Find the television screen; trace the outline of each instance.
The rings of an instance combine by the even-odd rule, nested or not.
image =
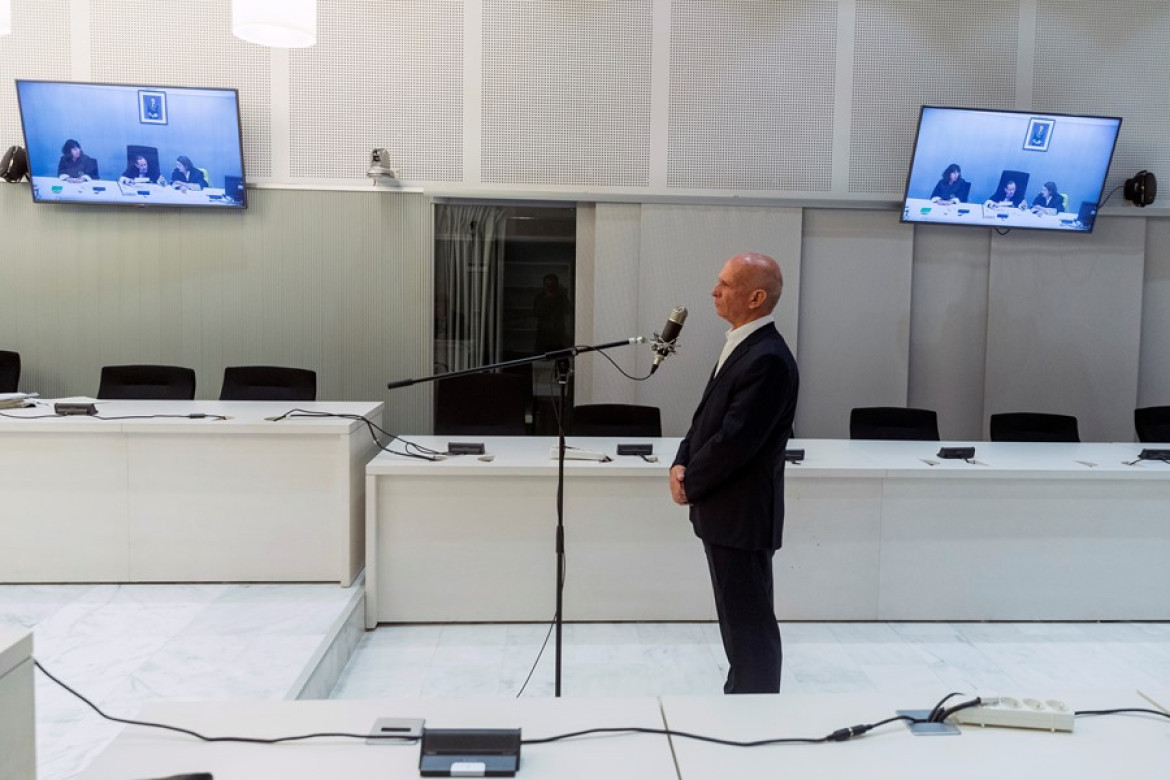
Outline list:
[[[217,208],[247,208],[237,90],[17,80],[16,84],[34,201],[41,203],[73,203],[140,206],[191,206]]]
[[[924,106],[921,110],[913,157],[906,187],[902,218],[903,222],[1091,232],[1122,119],[1118,118]]]

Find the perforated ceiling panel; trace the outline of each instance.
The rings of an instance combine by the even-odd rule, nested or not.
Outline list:
[[[828,191],[831,187],[837,2],[745,2],[737,0],[674,0],[672,7],[668,184],[675,188],[723,189],[773,191]]]
[[[24,145],[14,79],[68,80],[70,76],[68,0],[15,0],[12,5],[13,33],[0,40],[0,140],[0,155],[11,145]],[[52,52],[54,56],[45,56],[45,52]]]
[[[481,166],[483,182],[577,186],[646,186],[648,182],[651,65],[652,5],[648,0],[541,0],[484,0],[482,41],[483,67]]]
[[[1163,2],[1041,2],[1038,7],[1033,98],[1035,110],[1123,117],[1122,126],[1104,195],[1143,168],[1170,180],[1170,145],[1167,140],[1170,123],[1170,65],[1165,56],[1166,41],[1170,40],[1170,4]],[[1109,203],[1118,205],[1119,193]]]
[[[318,43],[309,49],[290,50],[290,172],[293,177],[365,180],[373,148],[387,148],[391,164],[408,181],[460,181],[462,177],[463,113],[463,4],[461,0],[392,0],[376,3],[348,0],[318,4]]]
[[[968,0],[961,2],[858,0],[854,47],[855,51],[850,143],[849,191],[900,196],[904,190],[920,107],[925,104],[1006,109],[1014,108],[1017,63],[1018,3],[1001,0]]]
[[[92,82],[102,82],[239,89],[246,176],[263,178],[271,175],[270,50],[235,39],[231,32],[230,0],[90,0]]]

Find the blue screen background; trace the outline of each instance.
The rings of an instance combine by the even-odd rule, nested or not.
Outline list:
[[[17,84],[31,175],[56,177],[63,144],[71,138],[79,142],[84,153],[97,160],[102,180],[115,180],[127,168],[127,145],[144,145],[158,148],[160,172],[169,180],[178,155],[187,155],[197,168],[207,169],[212,187],[223,188],[225,175],[241,177],[243,167],[236,91],[229,90],[128,86],[24,81]],[[167,125],[140,122],[139,89],[166,93]]]
[[[960,166],[963,178],[972,183],[968,202],[981,203],[995,193],[1003,170],[1018,170],[1030,173],[1025,197],[1030,205],[1046,181],[1054,181],[1060,193],[1068,195],[1068,209],[1075,214],[1083,201],[1099,202],[1121,120],[1040,114],[996,112],[926,107],[923,111],[906,197],[928,199],[946,167],[953,162]],[[1024,142],[1032,116],[1054,120],[1047,151],[1024,150]]]

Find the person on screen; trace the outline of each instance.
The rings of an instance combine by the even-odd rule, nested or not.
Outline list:
[[[1032,213],[1039,214],[1053,215],[1063,211],[1063,197],[1058,191],[1056,184],[1052,181],[1048,181],[1043,186],[1040,192],[1033,201],[1032,206]]]
[[[209,185],[202,171],[193,164],[190,158],[181,154],[177,159],[171,178],[172,186],[181,191],[199,191]]]
[[[797,403],[799,376],[795,359],[776,325],[773,313],[783,290],[782,270],[772,257],[749,251],[726,260],[711,294],[717,315],[729,323],[726,342],[669,471],[669,488],[674,503],[688,507],[694,534],[702,541],[711,579],[720,630],[729,669],[723,691],[727,694],[778,693],[781,682],[782,644],[774,608],[773,556],[781,544],[784,516],[785,453]]]
[[[1012,207],[1025,208],[1024,197],[1024,193],[1017,191],[1017,186],[1015,181],[1010,179],[1003,182],[1000,188],[986,201],[985,205],[993,207]]]
[[[962,201],[964,192],[969,190],[969,183],[962,178],[960,165],[952,162],[944,171],[940,180],[935,186],[932,192],[930,200],[940,205],[952,205]]]
[[[62,154],[58,166],[58,178],[71,183],[81,183],[99,179],[97,161],[84,153],[78,141],[73,139],[67,139],[62,148]]]
[[[124,184],[130,184],[146,182],[155,183],[161,186],[166,186],[166,181],[159,171],[151,169],[147,158],[143,155],[138,155],[123,173],[118,182]]]

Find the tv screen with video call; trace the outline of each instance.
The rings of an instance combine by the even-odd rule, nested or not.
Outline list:
[[[238,93],[236,89],[179,87],[26,80],[16,80],[16,88],[28,160],[32,194],[35,202],[135,206],[193,207],[219,209],[242,209],[247,207]]]
[[[1008,228],[1039,229],[1091,233],[1121,124],[1121,118],[1031,112],[922,106],[901,216],[902,222]]]

